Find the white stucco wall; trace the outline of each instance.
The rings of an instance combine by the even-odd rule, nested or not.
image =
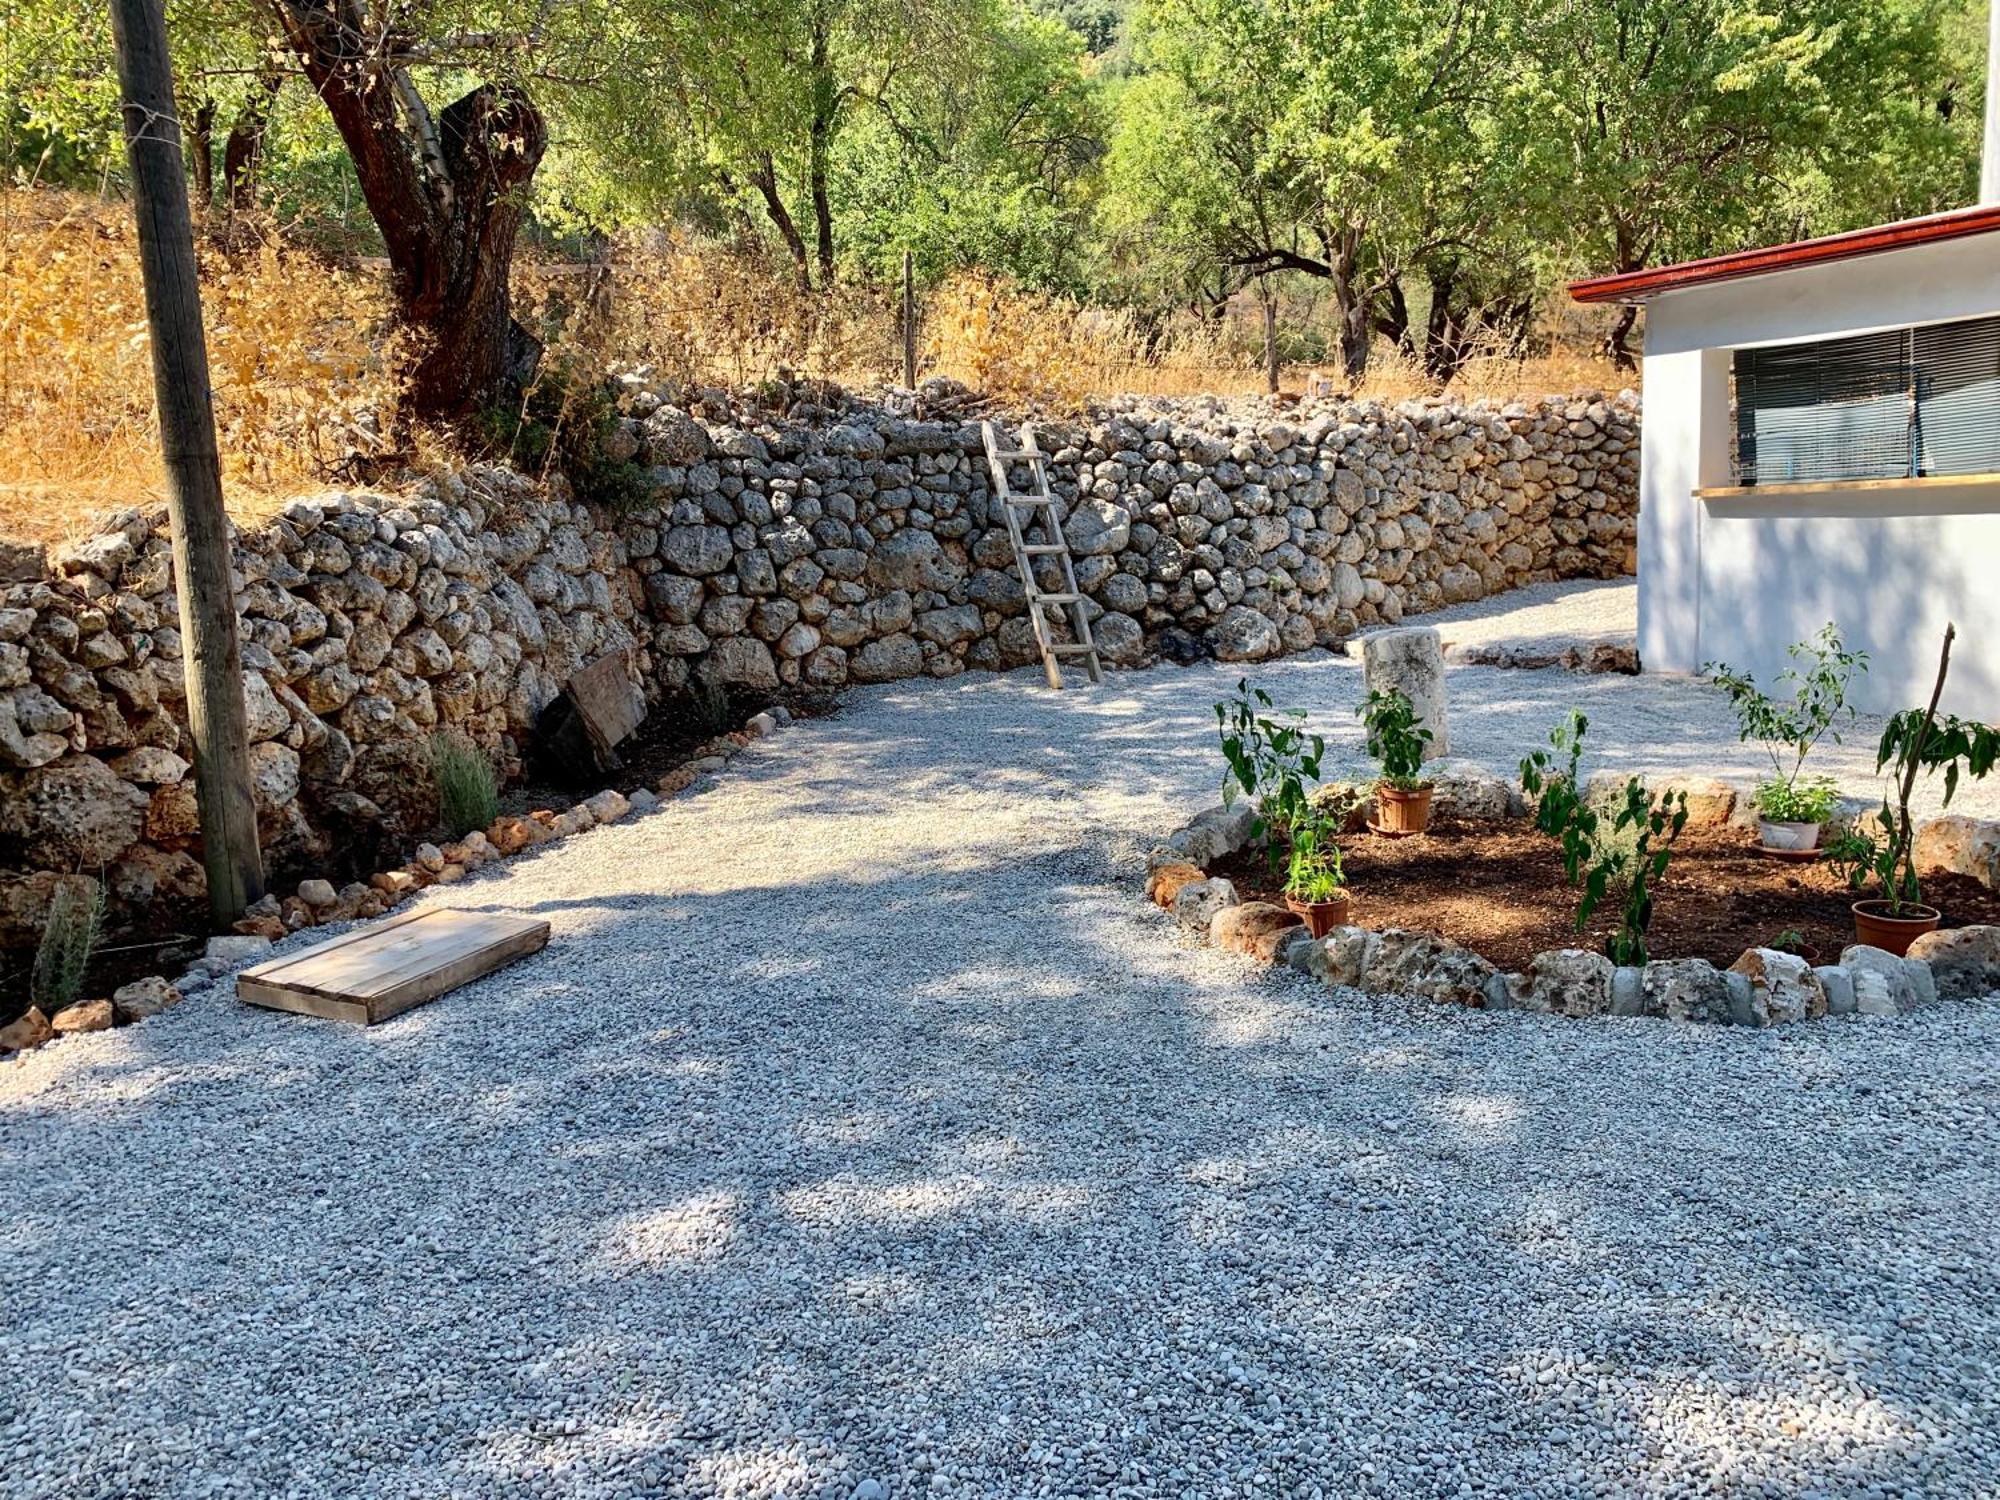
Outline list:
[[[1785,647],[1836,620],[1850,644],[1870,652],[1871,669],[1857,698],[1863,709],[1886,713],[1927,698],[1946,620],[1959,627],[1945,706],[1962,715],[2000,721],[2000,485],[1957,485],[1762,495],[1703,501],[1695,489],[1731,485],[1730,350],[2000,313],[2000,237],[1986,235],[1671,292],[1649,304],[1645,352],[1639,584],[1639,646],[1646,670],[1688,673],[1719,659],[1768,680],[1786,665]]]

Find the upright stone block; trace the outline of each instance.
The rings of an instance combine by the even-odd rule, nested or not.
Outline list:
[[[1424,760],[1432,760],[1449,754],[1446,717],[1445,666],[1440,634],[1434,627],[1404,627],[1370,633],[1362,639],[1365,687],[1370,691],[1400,690],[1412,703],[1418,723],[1431,731],[1432,738],[1426,748]]]

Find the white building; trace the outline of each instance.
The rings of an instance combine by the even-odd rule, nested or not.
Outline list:
[[[1983,206],[1795,244],[1574,283],[1578,301],[1646,305],[1638,631],[1644,670],[1689,673],[1719,659],[1769,682],[1786,665],[1785,648],[1833,621],[1872,661],[1857,698],[1863,709],[1887,712],[1928,699],[1946,621],[1958,626],[1945,707],[1964,716],[2000,721],[2000,206]]]

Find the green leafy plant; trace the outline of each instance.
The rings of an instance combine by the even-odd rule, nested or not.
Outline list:
[[[89,879],[72,879],[60,882],[53,893],[31,970],[29,990],[31,1003],[50,1016],[76,1002],[81,996],[90,961],[102,931],[105,901],[102,883]]]
[[[1830,734],[1836,744],[1841,740],[1836,724],[1855,715],[1846,695],[1854,675],[1868,671],[1867,653],[1845,649],[1837,625],[1830,621],[1816,636],[1786,648],[1794,664],[1781,672],[1773,685],[1783,699],[1762,692],[1749,674],[1736,672],[1725,663],[1710,662],[1703,669],[1730,698],[1738,719],[1740,740],[1759,740],[1772,765],[1772,773],[1760,782],[1755,795],[1759,811],[1768,821],[1825,823],[1837,804],[1837,790],[1824,778],[1802,779],[1805,762],[1817,744]]]
[[[499,810],[499,784],[491,762],[470,740],[454,732],[440,732],[431,738],[428,758],[438,796],[440,821],[454,840],[491,826]]]
[[[735,727],[736,719],[734,705],[727,687],[698,678],[690,682],[678,705],[680,715],[686,723],[704,738],[714,738]]]
[[[1302,820],[1309,806],[1308,781],[1318,781],[1324,750],[1324,737],[1307,730],[1304,710],[1278,710],[1266,692],[1247,688],[1247,680],[1239,680],[1235,695],[1214,705],[1222,751],[1227,765],[1222,792],[1225,806],[1232,806],[1237,795],[1248,795],[1257,811],[1252,836],[1262,838],[1274,828],[1286,831]]]
[[[1773,936],[1765,946],[1780,952],[1803,954],[1808,948],[1804,935],[1796,929],[1785,929]]]
[[[1346,890],[1341,850],[1337,841],[1342,825],[1324,804],[1308,802],[1290,826],[1290,845],[1284,894],[1300,902],[1319,903],[1338,900]]]
[[[638,508],[655,498],[645,469],[631,459],[613,459],[606,454],[605,439],[619,418],[609,383],[565,361],[554,361],[544,365],[515,405],[490,408],[474,419],[474,436],[492,452],[523,469],[545,474],[554,468],[566,475],[577,499],[620,513]]]
[[[1364,720],[1367,752],[1381,764],[1381,783],[1398,791],[1416,791],[1429,783],[1420,773],[1426,749],[1433,738],[1432,730],[1419,726],[1413,703],[1400,689],[1372,690],[1356,711]]]
[[[1914,861],[1914,822],[1909,805],[1919,774],[1944,773],[1942,805],[1948,807],[1963,773],[1980,780],[2000,761],[2000,732],[1985,724],[1937,713],[1948,671],[1955,626],[1947,624],[1933,692],[1926,709],[1905,709],[1889,719],[1878,747],[1877,773],[1894,764],[1895,802],[1886,797],[1871,821],[1875,827],[1857,826],[1846,831],[1828,847],[1828,861],[1843,872],[1851,888],[1861,893],[1873,882],[1891,917],[1905,916],[1911,906],[1922,906],[1922,893]]]
[[[1618,965],[1640,965],[1648,961],[1646,938],[1654,910],[1654,892],[1669,866],[1673,849],[1688,819],[1685,793],[1673,793],[1655,803],[1637,776],[1627,779],[1621,801],[1609,822],[1585,801],[1580,769],[1588,718],[1574,710],[1549,736],[1551,748],[1532,751],[1520,764],[1522,788],[1534,806],[1537,829],[1558,840],[1567,881],[1583,889],[1574,926],[1581,932],[1609,893],[1615,890],[1623,897],[1619,928],[1606,939],[1605,952]]]
[[[1839,803],[1839,788],[1831,778],[1815,777],[1787,782],[1774,778],[1760,782],[1754,793],[1754,803],[1760,815],[1768,821],[1824,824],[1831,819]]]

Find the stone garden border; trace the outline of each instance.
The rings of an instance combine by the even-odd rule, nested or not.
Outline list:
[[[542,846],[652,809],[722,768],[747,746],[792,721],[790,710],[778,705],[749,717],[743,727],[701,745],[694,756],[659,779],[657,785],[622,792],[608,787],[565,810],[539,809],[527,814],[501,814],[488,829],[442,846],[422,842],[405,864],[337,889],[318,877],[300,882],[294,895],[282,898],[267,892],[230,934],[209,938],[202,957],[176,981],[150,975],[120,987],[109,999],[82,1000],[49,1018],[33,1008],[0,1030],[0,1058],[31,1050],[59,1037],[131,1024],[148,1019],[242,967],[262,960],[277,941],[312,927],[381,917],[429,885],[457,883],[474,871]]]
[[[1314,941],[1294,914],[1274,904],[1241,901],[1229,879],[1209,876],[1206,868],[1252,844],[1253,811],[1244,804],[1206,809],[1155,847],[1147,856],[1147,896],[1199,940],[1270,963],[1283,963],[1335,986],[1488,1010],[1521,1010],[1544,1015],[1646,1017],[1705,1023],[1766,1026],[1827,1016],[1900,1014],[1920,1004],[2000,994],[2000,926],[1970,926],[1919,937],[1906,958],[1864,945],[1849,945],[1836,963],[1812,968],[1798,956],[1767,948],[1750,948],[1725,971],[1699,958],[1655,960],[1642,967],[1617,967],[1598,952],[1566,948],[1537,953],[1523,973],[1506,973],[1472,950],[1435,934],[1344,926]],[[1433,818],[1486,824],[1527,815],[1518,789],[1483,767],[1447,760],[1428,767],[1436,781]],[[1971,875],[2000,890],[2000,822],[1953,816],[1927,820],[1917,834],[1921,864]],[[1694,825],[1755,825],[1747,790],[1706,775],[1648,778],[1650,792],[1685,791]],[[1335,782],[1323,791],[1349,800],[1349,831],[1360,828],[1372,809],[1366,785]]]

